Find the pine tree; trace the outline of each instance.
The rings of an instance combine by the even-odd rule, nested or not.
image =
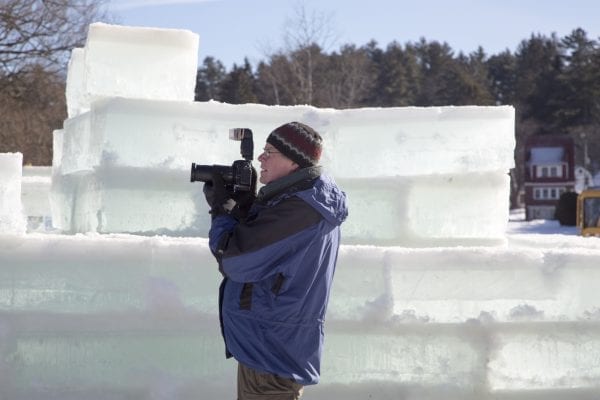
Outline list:
[[[206,57],[203,61],[202,66],[198,69],[196,81],[195,96],[195,101],[202,101],[215,100],[220,101],[220,88],[226,76],[226,72],[222,63],[212,57]]]
[[[516,83],[516,58],[510,51],[506,50],[501,53],[490,57],[486,62],[487,69],[490,88],[494,101],[496,105],[513,105],[516,101],[515,87]]]
[[[374,73],[374,84],[372,92],[367,101],[369,105],[382,107],[409,106],[416,104],[416,99],[420,89],[420,72],[415,49],[412,45],[408,45],[404,48],[396,42],[389,44],[385,52],[377,48],[375,42],[370,42],[367,48],[367,53],[373,65]]]
[[[451,81],[454,81],[457,71],[454,64],[453,53],[448,44],[435,41],[429,43],[422,39],[416,47],[417,56],[421,72],[420,76],[421,80],[420,91],[416,101],[418,106],[436,106],[451,105],[454,103],[453,98]]]
[[[244,66],[238,67],[235,63],[232,70],[225,78],[221,86],[220,96],[222,101],[233,104],[256,103],[258,99],[256,95],[255,84],[255,78],[252,72],[251,66],[247,58],[244,60]]]

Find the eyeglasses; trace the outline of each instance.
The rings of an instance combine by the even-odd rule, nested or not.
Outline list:
[[[272,150],[270,149],[264,148],[263,151],[262,156],[263,154],[264,158],[268,158],[272,155],[270,154],[277,154],[282,152]]]

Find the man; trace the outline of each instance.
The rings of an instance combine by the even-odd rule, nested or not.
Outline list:
[[[224,278],[220,288],[220,315],[227,356],[238,360],[238,399],[300,399],[304,386],[318,383],[323,342],[323,324],[340,242],[340,226],[348,214],[345,193],[338,188],[332,178],[322,174],[318,164],[322,150],[322,138],[313,128],[298,122],[289,122],[275,129],[267,138],[263,153],[258,158],[260,165],[260,182],[264,185],[256,197],[252,194],[238,197],[236,206],[229,212],[226,205],[232,203],[220,176],[214,174],[212,183],[205,183],[204,190],[213,217],[209,235],[209,245],[218,262]]]

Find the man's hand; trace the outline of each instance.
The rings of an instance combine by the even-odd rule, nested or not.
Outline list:
[[[210,207],[210,214],[214,217],[218,215],[227,214],[227,210],[225,209],[225,205],[231,197],[226,188],[222,176],[217,173],[213,173],[211,182],[204,182],[203,191],[207,202]]]

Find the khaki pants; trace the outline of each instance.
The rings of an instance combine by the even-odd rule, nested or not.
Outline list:
[[[273,400],[298,400],[302,396],[303,390],[303,386],[295,382],[291,379],[279,377],[273,374],[263,373],[257,371],[238,363],[238,400],[260,400],[264,399]]]

